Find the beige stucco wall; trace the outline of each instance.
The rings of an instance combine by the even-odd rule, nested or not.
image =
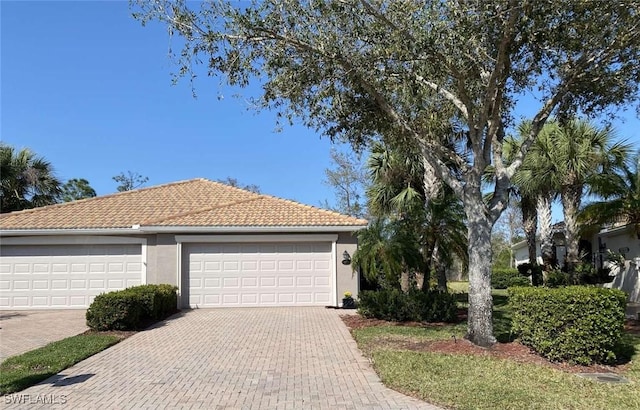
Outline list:
[[[158,234],[147,239],[147,283],[154,284],[160,284],[164,283],[168,284],[177,285],[177,280],[178,274],[177,257],[178,253],[174,235],[170,234]]]
[[[357,248],[357,237],[351,233],[340,233],[336,245],[336,280],[337,284],[336,291],[336,302],[337,306],[341,306],[344,292],[348,291],[352,293],[354,298],[357,298],[359,287],[359,276],[358,272],[353,272],[353,264],[345,265],[342,262],[345,249],[352,257]]]

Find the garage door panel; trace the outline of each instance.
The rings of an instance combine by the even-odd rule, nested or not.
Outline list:
[[[268,243],[228,244],[212,243],[210,244],[187,244],[183,247],[184,255],[188,269],[188,302],[191,307],[258,306],[295,305],[326,305],[330,303],[332,293],[331,243]],[[213,280],[217,280],[217,287],[205,285]]]
[[[143,280],[141,245],[128,244],[126,245],[5,245],[0,248],[3,263],[0,271],[3,294],[0,300],[0,307],[4,309],[41,308],[87,308],[97,294],[141,284]]]

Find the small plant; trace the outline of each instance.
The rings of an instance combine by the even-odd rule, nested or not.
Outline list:
[[[439,322],[453,322],[456,318],[457,300],[455,294],[436,290],[423,291],[416,289],[411,289],[407,294],[396,288],[387,288],[374,291],[364,291],[360,293],[359,312],[366,317],[399,322],[410,321]]]
[[[356,307],[355,301],[352,296],[352,294],[350,291],[346,291],[343,295],[342,304],[343,309],[355,309]]]
[[[495,269],[492,273],[491,284],[494,289],[506,289],[513,286],[529,286],[530,282],[528,278],[522,275],[515,269]]]
[[[531,283],[535,286],[539,286],[543,284],[543,271],[542,267],[536,264],[528,263],[524,263],[517,266],[517,269],[522,276],[531,277]]]
[[[545,286],[552,288],[557,288],[563,286],[568,286],[570,283],[570,278],[568,273],[557,270],[553,270],[548,273],[546,279]]]

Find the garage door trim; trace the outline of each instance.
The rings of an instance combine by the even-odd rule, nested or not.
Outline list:
[[[334,306],[338,306],[337,297],[337,277],[336,264],[337,234],[313,234],[309,235],[297,234],[295,235],[176,235],[175,239],[177,244],[177,267],[178,301],[182,301],[183,255],[183,243],[240,243],[244,242],[249,243],[272,242],[331,242],[331,298]]]

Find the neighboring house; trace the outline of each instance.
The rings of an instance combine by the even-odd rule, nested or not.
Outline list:
[[[347,262],[358,246],[354,232],[366,226],[367,221],[291,201],[254,193],[203,179],[196,179],[0,215],[0,309],[87,308],[95,296],[101,293],[141,284],[169,283],[178,286],[180,307],[194,308],[244,306],[338,306],[345,291],[358,294],[359,279]]]
[[[613,281],[602,286],[624,290],[628,295],[631,302],[640,302],[640,239],[636,235],[631,225],[605,228],[590,238],[582,238],[580,242],[580,251],[584,260],[590,261],[597,267],[608,267],[612,269],[611,273],[614,277]],[[554,247],[559,266],[563,266],[566,252],[563,223],[554,225]],[[526,240],[513,245],[516,266],[529,261]],[[607,261],[607,256],[611,252],[621,254],[624,259],[624,266],[617,266]],[[540,248],[538,243],[537,250],[538,263],[542,263]]]

